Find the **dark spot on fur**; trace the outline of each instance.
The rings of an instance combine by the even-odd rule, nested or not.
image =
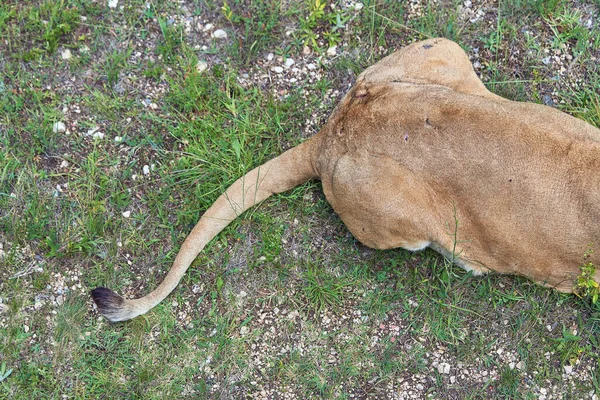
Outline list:
[[[510,182],[512,182],[512,179],[507,180]]]
[[[430,44],[426,44],[422,46],[424,49],[429,49],[433,47],[434,46]]]
[[[407,132],[404,136],[405,143],[406,142],[407,142],[409,138],[409,136]]]
[[[356,90],[355,91],[353,96],[354,98],[358,98],[360,99],[365,97],[368,95],[368,91],[366,88],[362,87]]]
[[[426,118],[425,121],[425,125],[429,127],[430,127],[432,126],[428,118]]]

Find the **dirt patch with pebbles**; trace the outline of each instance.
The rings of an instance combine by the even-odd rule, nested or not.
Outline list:
[[[576,322],[588,314],[560,300],[541,310],[536,322],[521,328],[519,316],[535,306],[535,299],[513,300],[509,308],[491,303],[457,315],[450,312],[458,305],[424,292],[418,286],[402,287],[402,277],[387,269],[395,255],[404,260],[404,274],[414,274],[423,286],[436,284],[436,276],[421,264],[433,257],[400,253],[385,257],[356,243],[333,214],[297,217],[283,207],[273,207],[273,214],[288,225],[281,238],[282,253],[278,260],[288,276],[283,284],[275,274],[275,268],[259,258],[257,268],[254,250],[262,239],[252,223],[241,225],[235,233],[242,239],[214,245],[228,254],[223,270],[235,272],[223,283],[216,311],[231,316],[231,329],[224,336],[231,340],[232,354],[223,354],[218,343],[193,349],[203,357],[193,378],[206,384],[209,396],[224,398],[285,398],[328,397],[409,399],[432,398],[463,398],[473,392],[480,398],[501,397],[506,386],[515,384],[515,391],[541,400],[576,396],[598,399],[593,384],[598,375],[597,359],[564,350],[573,340],[589,347]],[[76,173],[94,146],[103,146],[115,160],[112,171],[132,170],[122,181],[134,198],[127,210],[109,210],[111,218],[131,219],[148,209],[143,200],[160,178],[153,167],[162,165],[161,153],[139,144],[152,129],[152,123],[120,110],[116,121],[99,119],[93,105],[83,100],[95,90],[104,91],[109,80],[101,68],[115,52],[130,52],[114,81],[114,95],[131,98],[131,109],[151,112],[156,120],[172,118],[163,108],[175,70],[156,49],[165,41],[157,18],[152,18],[145,33],[134,32],[123,42],[105,36],[101,51],[90,54],[88,42],[73,48],[61,47],[54,57],[70,63],[85,58],[91,66],[73,74],[66,63],[43,86],[61,98],[61,118],[55,130],[66,138],[54,157],[39,163],[45,171],[62,175]],[[304,45],[284,55],[281,50],[292,44],[298,23],[290,18],[278,43],[258,52],[249,65],[238,65],[227,49],[246,34],[215,11],[196,15],[194,2],[178,2],[175,12],[160,17],[166,27],[181,28],[183,40],[197,57],[197,63],[176,73],[213,73],[216,67],[235,70],[237,82],[244,88],[258,88],[281,100],[302,91],[297,107],[306,116],[297,122],[299,137],[306,138],[316,133],[357,75],[352,69],[338,66],[345,58],[367,64],[359,55],[368,53],[371,62],[390,52],[392,43],[399,46],[421,38],[410,24],[421,20],[440,2],[408,1],[402,25],[384,32],[383,37],[395,36],[383,45],[355,36],[364,32],[358,13],[368,11],[358,2],[342,2],[336,6],[350,16],[335,48],[320,40],[321,53]],[[522,26],[512,37],[493,42],[498,16],[497,4],[487,1],[463,1],[454,11],[462,30],[477,23],[477,32],[463,41],[477,73],[488,83],[503,79],[524,81],[520,100],[535,100],[557,107],[566,103],[560,93],[582,87],[596,71],[600,49],[588,47],[586,56],[576,53],[577,43],[571,39],[557,46],[555,36],[562,22],[549,18],[533,26]],[[64,267],[47,267],[47,261],[30,247],[19,246],[0,233],[0,258],[11,257],[11,263],[26,266],[0,275],[4,279],[29,278],[22,288],[33,296],[29,305],[20,308],[27,347],[40,346],[50,356],[57,336],[55,319],[69,296],[87,300],[84,264],[78,256]],[[361,263],[370,264],[365,273],[382,277],[346,286],[336,292],[343,300],[339,305],[318,310],[307,296],[306,264],[317,258],[328,275],[351,281],[346,272]],[[195,330],[202,316],[210,314],[213,304],[206,298],[216,274],[180,290],[178,299],[168,299],[177,330]],[[166,271],[152,267],[155,260],[122,247],[118,241],[119,271],[131,269],[123,294],[134,297],[147,290],[148,280],[160,281]],[[543,340],[556,340],[556,350],[537,354],[551,365],[541,372],[531,363],[537,351],[549,347],[538,344],[539,329],[546,332]],[[588,3],[576,3],[584,28],[597,26],[598,12]],[[58,178],[46,189],[57,196],[75,196],[66,178]],[[157,348],[162,328],[153,326],[144,343],[150,351]],[[7,300],[0,297],[0,328],[9,325]],[[164,134],[165,150],[185,150],[185,144]],[[46,337],[38,337],[32,318],[43,313]],[[380,313],[369,310],[367,299],[378,298],[387,308]],[[304,196],[311,206],[323,201],[322,194],[313,189]],[[498,278],[498,287],[514,294],[511,278]],[[223,334],[207,324],[203,339],[209,340]],[[142,74],[158,62],[164,67],[153,78]],[[161,255],[173,248],[172,240],[160,238]],[[111,23],[111,30],[127,29],[116,16]],[[42,287],[35,286],[35,274],[48,274]],[[476,283],[457,288],[465,293],[477,290]],[[18,83],[7,81],[2,86],[18,91]],[[459,328],[451,328],[450,316],[460,319]],[[439,329],[452,329],[452,337],[444,338]],[[69,137],[75,137],[80,144],[74,152]],[[195,396],[196,390],[186,386],[184,395]],[[84,309],[96,318],[90,301]],[[442,310],[432,317],[427,310],[437,307]],[[589,383],[584,393],[580,387],[581,382]],[[302,376],[305,382],[294,381],[293,376]],[[314,97],[321,99],[314,109]],[[112,329],[102,322],[100,329]]]

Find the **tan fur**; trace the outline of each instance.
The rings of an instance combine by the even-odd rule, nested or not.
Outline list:
[[[600,266],[600,131],[584,122],[547,106],[509,101],[489,92],[475,74],[466,55],[457,44],[445,39],[432,39],[413,44],[383,59],[363,72],[320,132],[312,138],[249,173],[233,184],[202,217],[183,244],[171,270],[160,286],[147,296],[136,300],[123,300],[108,289],[98,288],[92,294],[101,312],[112,321],[128,319],[148,311],[172,291],[201,249],[231,221],[248,208],[273,194],[287,190],[311,178],[320,178],[327,199],[356,238],[369,247],[383,249],[399,247],[416,250],[429,246],[476,273],[491,271],[521,275],[564,292],[571,292],[584,254],[590,245],[596,250],[589,260]],[[600,271],[594,277],[600,282]]]

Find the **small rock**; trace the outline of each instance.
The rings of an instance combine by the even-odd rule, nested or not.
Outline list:
[[[465,2],[463,3],[466,8],[471,8],[472,4],[473,3],[469,0],[465,0],[467,1],[463,1]]]
[[[148,175],[150,172],[150,167],[148,165],[144,165],[142,170],[144,175]]]
[[[214,26],[212,23],[208,23],[204,26],[204,30],[207,31],[212,30]]]
[[[196,68],[199,73],[201,73],[207,70],[208,69],[208,65],[206,61],[199,60],[197,65]]]
[[[4,313],[8,311],[8,306],[6,304],[0,303],[0,314]]]
[[[249,332],[249,328],[246,326],[242,326],[240,330],[240,334],[243,336],[245,335]]]
[[[479,61],[475,61],[473,64],[473,68],[476,69],[481,69],[481,63]]]
[[[96,132],[92,134],[92,138],[97,139],[103,139],[105,136],[105,134],[99,131]]]
[[[569,365],[565,365],[564,368],[565,373],[568,375],[572,374],[573,370],[573,367]]]
[[[311,54],[311,50],[310,47],[306,46],[304,46],[303,51],[303,55],[309,55]]]
[[[53,124],[53,132],[56,133],[64,133],[66,130],[66,126],[62,121],[61,123],[60,121]]]
[[[551,96],[549,95],[543,95],[542,98],[542,103],[548,106],[553,106],[554,104],[554,102]],[[551,331],[551,329],[552,329],[550,325],[547,326],[548,330]]]
[[[218,29],[214,31],[211,36],[216,39],[226,39],[227,37],[227,32],[224,30],[222,29]]]
[[[271,68],[271,70],[277,73],[282,73],[284,69],[282,69],[284,68],[279,66],[275,66]]]
[[[525,368],[525,363],[521,361],[520,361],[516,364],[516,368],[521,371],[523,371]]]
[[[116,143],[121,143],[123,141],[123,137],[119,136],[115,136],[114,141]]]
[[[29,332],[30,329],[28,325],[24,325],[23,328],[25,333]]]
[[[310,63],[306,65],[307,69],[310,70],[314,70],[318,67],[314,64],[312,63]]]
[[[449,374],[450,370],[450,365],[447,363],[440,363],[437,367],[438,372],[441,374]]]
[[[108,7],[111,8],[116,8],[118,4],[118,0],[108,0]]]
[[[97,126],[95,127],[94,127],[90,129],[86,132],[86,136],[91,136],[97,132],[100,128]]]
[[[63,60],[67,60],[72,58],[72,54],[70,50],[69,49],[65,49],[65,50],[61,52],[61,56]]]
[[[122,214],[123,217],[125,218],[129,218],[131,214],[131,211],[127,210],[128,211],[124,211]]]
[[[450,383],[453,384],[456,382],[456,378],[455,376],[451,376],[450,379]]]
[[[286,58],[285,62],[284,64],[286,68],[288,68],[292,66],[295,62],[294,60],[290,58]]]
[[[330,56],[335,56],[337,53],[337,46],[334,45],[334,46],[329,47],[326,52],[327,55]]]
[[[274,58],[274,54],[272,53],[268,53],[267,58],[266,56],[267,61],[272,61]]]

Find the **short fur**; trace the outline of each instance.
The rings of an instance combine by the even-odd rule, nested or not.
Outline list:
[[[590,245],[600,247],[600,131],[587,123],[549,107],[506,100],[488,91],[475,74],[466,55],[457,44],[445,39],[432,39],[412,44],[383,59],[364,71],[317,135],[250,172],[233,184],[204,214],[183,244],[168,275],[156,290],[141,299],[125,300],[106,288],[95,289],[92,294],[100,312],[111,321],[125,320],[147,312],[171,292],[201,249],[230,222],[247,209],[274,194],[288,190],[312,178],[320,178],[326,198],[356,238],[369,247],[384,249],[399,247],[414,250],[430,247],[447,256],[452,256],[458,264],[477,273],[492,271],[525,276],[540,284],[571,293],[584,254]],[[599,250],[591,254],[591,262],[600,266]],[[596,272],[595,279],[600,282],[600,272]]]

